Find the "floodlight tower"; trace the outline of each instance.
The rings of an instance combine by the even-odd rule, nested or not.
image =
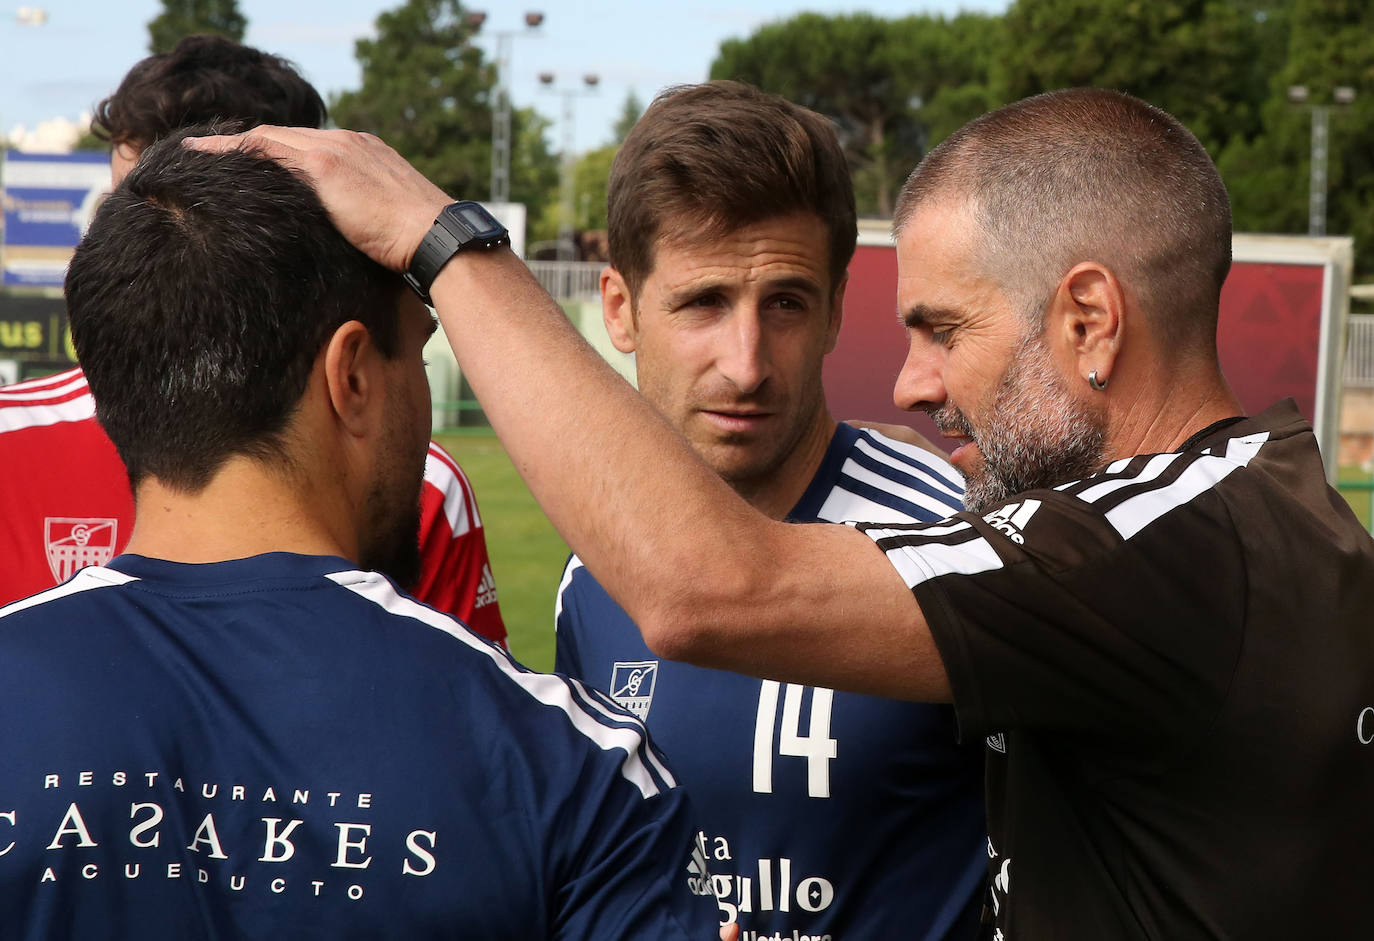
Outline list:
[[[1311,141],[1309,195],[1309,235],[1318,236],[1324,235],[1326,230],[1329,142],[1329,119],[1332,106],[1343,107],[1352,103],[1356,96],[1355,89],[1349,86],[1338,86],[1332,90],[1332,104],[1309,102],[1310,94],[1307,86],[1296,85],[1288,87],[1288,100],[1295,105],[1307,107],[1311,114]]]
[[[511,109],[509,95],[509,78],[511,54],[514,37],[539,35],[539,28],[544,20],[544,13],[530,10],[524,14],[525,29],[493,30],[486,34],[496,38],[497,79],[493,112],[491,186],[490,200],[494,203],[508,202],[510,191],[511,128]],[[480,32],[488,15],[480,10],[468,13],[468,22],[476,32]]]
[[[554,88],[555,78],[553,72],[543,72],[538,77],[545,89],[563,97],[562,134],[563,140],[560,185],[560,221],[558,243],[558,257],[560,261],[573,260],[574,250],[573,237],[576,197],[576,185],[574,171],[575,125],[574,102],[576,98],[595,93],[600,77],[593,73],[583,74],[581,86],[566,88]]]

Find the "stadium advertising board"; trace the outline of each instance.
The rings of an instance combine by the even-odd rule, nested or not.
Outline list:
[[[67,368],[76,361],[64,304],[61,297],[0,292],[0,385]]]
[[[1218,341],[1223,371],[1246,410],[1253,414],[1284,398],[1291,397],[1314,426],[1330,475],[1334,475],[1337,452],[1342,342],[1348,309],[1353,247],[1350,239],[1237,234],[1233,240],[1233,266],[1222,292]],[[901,411],[892,402],[892,388],[906,354],[905,338],[896,315],[896,256],[887,225],[864,224],[850,269],[842,328],[836,350],[826,360],[824,378],[828,401],[834,417],[909,424],[934,441],[944,443],[927,416]]]
[[[61,287],[73,251],[110,184],[109,155],[97,152],[78,152],[67,154],[36,154],[5,151],[3,177],[4,240],[0,262],[3,266],[3,286]]]

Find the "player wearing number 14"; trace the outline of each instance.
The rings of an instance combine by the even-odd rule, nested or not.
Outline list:
[[[897,522],[940,520],[961,508],[959,477],[945,461],[925,451],[834,422],[824,404],[820,366],[838,336],[847,266],[855,245],[854,203],[844,159],[829,124],[809,111],[737,84],[716,82],[666,93],[650,107],[617,155],[608,189],[611,266],[602,275],[603,314],[613,343],[634,354],[640,391],[736,491],[770,516],[803,522],[877,518]],[[757,679],[655,659],[632,622],[574,556],[564,575],[558,599],[557,668],[602,689],[645,720],[656,743],[666,751],[700,814],[699,839],[714,877],[722,921],[738,920],[744,941],[787,939],[971,938],[976,930],[986,863],[983,829],[981,744],[958,746],[951,708],[885,700]]]

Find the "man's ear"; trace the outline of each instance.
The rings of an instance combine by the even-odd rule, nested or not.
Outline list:
[[[1101,383],[1109,379],[1124,341],[1127,322],[1127,305],[1123,287],[1109,267],[1096,262],[1083,262],[1073,267],[1062,279],[1051,301],[1046,324],[1083,379],[1094,372]]]
[[[352,320],[340,326],[330,338],[323,353],[324,371],[329,404],[341,425],[352,435],[361,436],[369,432],[369,413],[373,411],[383,393],[378,372],[381,357],[366,327],[360,321]]]
[[[615,268],[608,266],[601,271],[600,280],[604,324],[612,343],[618,351],[628,354],[634,352],[637,340],[637,324],[632,295],[623,277]]]
[[[828,354],[835,349],[842,324],[844,300],[848,279],[847,271],[839,280],[832,294],[829,325],[824,353]]]

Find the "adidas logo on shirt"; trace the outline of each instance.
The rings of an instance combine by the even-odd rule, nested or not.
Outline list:
[[[484,563],[482,569],[482,576],[476,594],[474,609],[479,608],[496,601],[497,595],[496,586],[489,565]]]
[[[1041,505],[1041,501],[1034,499],[1027,500],[1002,507],[985,515],[983,519],[1018,545],[1025,544],[1022,532]]]

